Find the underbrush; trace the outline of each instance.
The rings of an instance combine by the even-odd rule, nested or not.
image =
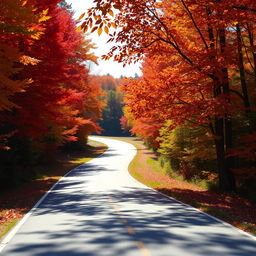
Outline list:
[[[180,169],[180,165],[178,160],[176,159],[171,159],[165,156],[161,155],[159,155],[159,156],[153,165],[154,165],[157,172],[163,173],[171,178],[192,183],[206,190],[215,191],[219,190],[218,189],[218,184],[217,175],[216,173],[204,170],[199,172],[199,171],[192,168],[184,170],[184,167]]]
[[[64,175],[70,170],[102,154],[108,147],[104,144],[93,141],[89,141],[90,145],[85,146],[77,150],[72,151],[67,150],[63,150],[58,153],[54,162],[50,162],[42,164],[37,164],[33,170],[32,168],[34,174],[28,178],[17,181],[10,186],[4,188],[1,185],[0,204],[0,239],[15,225],[20,218],[30,210],[33,206],[43,195],[46,192]]]
[[[25,183],[38,178],[41,178],[50,174],[62,163],[65,168],[65,161],[69,161],[70,164],[73,160],[79,163],[84,160],[95,157],[98,153],[99,148],[94,146],[89,145],[84,142],[84,145],[73,143],[68,143],[64,146],[60,147],[56,150],[52,151],[50,147],[43,153],[35,150],[35,147],[32,147],[31,142],[24,139],[24,143],[16,144],[8,150],[4,150],[0,149],[0,182],[1,184],[0,191],[2,191],[18,187]],[[86,154],[87,158],[83,160],[83,156]],[[81,159],[78,158],[79,154],[81,154]],[[76,157],[76,160],[72,159]]]

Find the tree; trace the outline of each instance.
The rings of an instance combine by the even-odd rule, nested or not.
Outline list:
[[[25,45],[26,55],[35,56],[41,61],[35,66],[30,66],[23,70],[22,77],[30,77],[33,81],[32,86],[28,87],[25,94],[16,95],[14,100],[21,108],[15,112],[15,119],[12,115],[9,119],[12,124],[18,131],[18,133],[40,139],[51,136],[55,137],[57,145],[65,140],[74,140],[76,132],[79,126],[93,122],[85,119],[85,117],[80,116],[80,110],[76,107],[83,104],[85,98],[89,96],[91,90],[87,84],[88,71],[82,62],[92,58],[88,50],[82,50],[89,45],[87,40],[85,42],[80,33],[76,31],[76,25],[70,13],[67,12],[65,8],[60,8],[55,5],[50,8],[48,12],[52,18],[46,22],[43,36],[39,39],[37,43],[29,46]]]
[[[0,76],[1,81],[0,88],[0,120],[3,125],[4,121],[3,112],[10,111],[15,108],[19,107],[14,101],[13,97],[18,93],[24,93],[29,86],[31,86],[32,80],[30,77],[25,78],[21,78],[20,73],[27,65],[36,65],[39,61],[39,60],[25,54],[22,47],[22,42],[26,41],[31,44],[40,38],[43,30],[43,23],[50,18],[47,14],[47,10],[36,10],[34,6],[35,2],[31,0],[29,6],[26,1],[7,1],[3,0],[0,4],[0,32],[0,65],[1,69]],[[7,143],[9,138],[16,132],[5,129],[1,129],[0,142],[0,148],[8,149]]]
[[[72,16],[66,9],[58,6],[58,0],[32,1],[4,1],[1,16],[4,33],[0,35],[1,45],[0,57],[2,61],[0,75],[4,84],[1,88],[0,117],[1,122],[0,129],[0,163],[0,180],[5,180],[17,176],[12,173],[25,177],[26,170],[30,170],[29,166],[38,162],[40,156],[47,162],[47,157],[54,158],[54,154],[58,147],[67,141],[82,141],[85,146],[89,133],[100,130],[96,120],[100,117],[102,106],[100,99],[102,93],[100,88],[89,77],[86,61],[96,61],[96,57],[91,52],[93,45],[77,29],[77,25]],[[11,11],[15,4],[14,15]],[[22,175],[18,173],[22,168]]]

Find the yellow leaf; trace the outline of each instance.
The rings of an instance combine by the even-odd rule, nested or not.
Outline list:
[[[114,14],[112,10],[108,10],[110,11],[108,13],[112,16],[114,16]]]
[[[76,28],[76,32],[78,32],[82,30],[82,26],[81,25]]]
[[[38,21],[41,22],[43,22],[48,20],[52,17],[51,16],[47,16],[49,9],[45,9],[40,13],[40,17]]]
[[[85,13],[84,13],[80,15],[78,19],[81,20],[85,15]]]
[[[40,61],[41,63],[41,61],[35,58],[28,56],[24,55],[20,57],[20,62],[25,65],[30,65],[28,64],[33,65],[37,65]]]
[[[101,26],[98,30],[98,35],[100,36],[102,33],[102,28]]]
[[[52,17],[50,16],[43,16],[37,21],[39,22],[43,22],[48,20]]]
[[[105,25],[104,30],[107,35],[109,32],[109,30],[107,26],[106,27]]]
[[[115,23],[111,23],[112,27],[116,29],[117,27]]]
[[[32,39],[39,40],[41,36],[41,35],[45,34],[42,32],[37,32],[31,35],[31,37]]]
[[[47,15],[49,11],[49,9],[44,9],[42,12],[43,15]]]
[[[21,6],[23,7],[24,6],[27,4],[27,0],[26,0],[24,1],[23,1]]]

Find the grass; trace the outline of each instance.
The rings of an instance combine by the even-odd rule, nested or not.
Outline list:
[[[180,201],[190,205],[196,208],[231,224],[241,229],[254,235],[256,235],[256,206],[244,198],[241,198],[234,194],[225,194],[207,190],[209,189],[208,181],[202,182],[201,186],[185,181],[178,175],[167,175],[167,171],[166,168],[162,167],[153,151],[149,150],[141,141],[134,137],[113,137],[113,138],[133,144],[138,149],[137,154],[130,164],[129,169],[130,174],[136,179],[142,183],[168,196],[175,198]]]
[[[18,218],[14,219],[7,220],[9,221],[7,222],[2,225],[0,225],[0,238],[4,237],[17,223],[20,219],[21,218]]]
[[[157,173],[165,174],[165,172],[164,168],[162,168],[161,169],[160,164],[156,159],[151,159],[153,158],[149,157],[146,162],[147,164],[147,165],[151,166],[152,170]]]
[[[140,174],[141,173],[136,172],[134,172],[133,175],[135,178],[139,180],[140,179],[144,177]]]
[[[34,205],[58,180],[70,170],[86,162],[87,162],[103,153],[107,148],[107,146],[101,143],[89,139],[89,145],[85,147],[83,151],[68,153],[63,153],[63,152],[58,155],[55,163],[50,164],[42,166],[38,166],[35,171],[37,174],[37,178],[21,185],[13,189],[9,189],[1,192],[0,199],[0,239],[2,239],[12,228]]]

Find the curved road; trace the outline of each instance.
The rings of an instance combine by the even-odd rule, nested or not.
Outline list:
[[[231,256],[256,255],[256,240],[232,227],[177,201],[166,197],[144,186],[128,175],[127,168],[129,163],[136,153],[136,149],[130,144],[110,139],[96,137],[92,139],[108,144],[109,148],[102,156],[74,169],[67,175],[49,192],[44,200],[34,209],[11,239],[8,238],[2,242],[2,254],[6,256],[193,256],[208,255]]]

